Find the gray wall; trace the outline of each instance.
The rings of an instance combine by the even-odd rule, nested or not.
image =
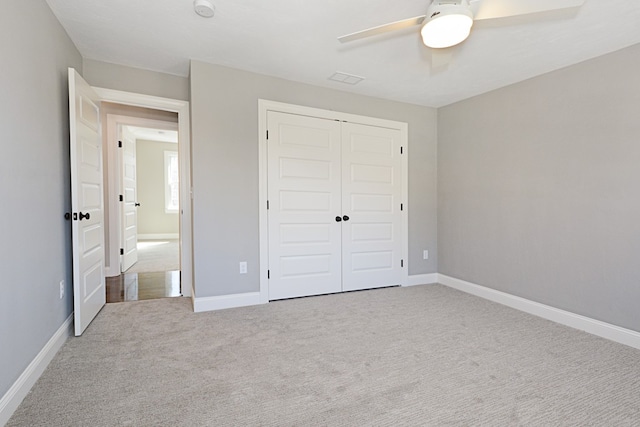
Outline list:
[[[258,98],[349,113],[407,122],[409,126],[409,273],[413,275],[437,272],[436,173],[436,109],[429,108],[372,98],[313,86],[204,63],[193,61],[191,65],[192,170],[194,191],[193,211],[194,223],[194,266],[196,297],[203,297],[259,291],[259,278],[258,143]],[[249,274],[238,275],[239,261],[248,261]],[[430,249],[431,259],[427,261],[422,260],[422,249]]]
[[[178,144],[172,143],[137,139],[136,144],[137,199],[142,204],[138,209],[138,234],[179,234],[179,220],[178,213],[166,213],[165,208],[165,163],[164,155],[165,151],[178,152]]]
[[[438,200],[439,272],[451,276],[624,327],[640,331],[640,119],[640,44],[627,49],[440,109],[438,124]]]
[[[83,67],[85,79],[93,86],[167,98],[183,100],[189,100],[189,78],[178,76],[109,63],[84,58],[83,63]]]
[[[0,398],[4,395],[24,370],[72,312],[72,288],[70,224],[62,218],[70,208],[70,194],[67,66],[82,70],[82,58],[44,1],[3,0],[0,7],[0,52],[2,59],[0,105],[0,128],[2,132],[2,156],[4,161],[0,171],[1,200],[3,208],[0,212],[0,257],[3,277],[0,284]],[[65,279],[65,298],[59,300],[59,281]]]

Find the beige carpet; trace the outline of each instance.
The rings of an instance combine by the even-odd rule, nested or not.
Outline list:
[[[179,249],[179,240],[146,240],[138,242],[138,261],[124,273],[145,273],[171,271],[180,270]]]
[[[9,426],[470,426],[640,426],[640,351],[537,318],[438,285],[407,288],[395,288],[275,302],[266,305],[196,314],[191,313],[189,300],[183,298],[108,304],[81,338],[70,338],[9,422]]]

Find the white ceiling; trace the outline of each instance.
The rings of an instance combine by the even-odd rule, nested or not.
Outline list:
[[[170,130],[156,129],[142,127],[132,126],[125,126],[137,139],[144,140],[161,142],[178,143],[178,132]]]
[[[469,39],[453,50],[453,61],[444,68],[431,68],[430,50],[421,44],[418,27],[342,45],[336,40],[338,36],[388,22],[424,14],[430,0],[334,0],[316,1],[294,0],[212,0],[216,8],[215,17],[207,19],[195,15],[192,0],[46,0],[84,57],[187,77],[191,59],[232,67],[310,84],[426,106],[438,107],[617,50],[640,42],[640,0],[588,0],[580,9],[476,22]],[[336,70],[367,78],[354,86],[327,80]]]

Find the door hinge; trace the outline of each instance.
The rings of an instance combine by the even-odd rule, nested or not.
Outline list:
[[[401,145],[400,150],[401,154],[403,154],[403,148]]]
[[[401,211],[403,211],[403,205],[401,202]]]
[[[122,141],[118,141],[118,148],[122,148]]]
[[[119,201],[122,202],[123,202],[123,195],[119,195]]]
[[[269,273],[267,275],[268,277],[266,278],[270,279],[270,271],[269,269],[267,273]]]
[[[124,255],[124,249],[122,248],[120,248],[120,255]]]
[[[269,210],[269,205],[270,207],[268,199],[267,202],[267,210]]]
[[[404,262],[405,261],[401,260],[401,268],[405,267],[404,266]]]
[[[268,141],[269,137],[269,132],[267,129],[266,134],[266,138]]]

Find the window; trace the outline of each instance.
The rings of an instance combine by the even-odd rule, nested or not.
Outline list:
[[[165,163],[164,172],[165,176],[164,180],[165,184],[165,213],[177,213],[179,209],[179,172],[178,151],[164,151],[164,165]]]

